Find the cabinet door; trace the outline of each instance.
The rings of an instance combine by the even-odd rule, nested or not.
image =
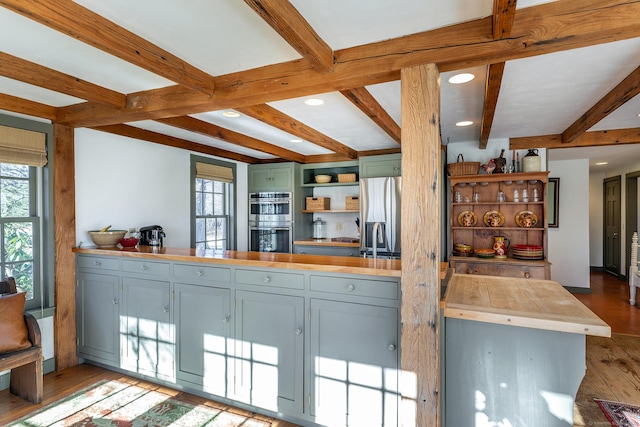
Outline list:
[[[250,192],[257,191],[262,191],[269,190],[271,182],[270,179],[270,169],[255,169],[249,168],[248,175],[248,188]]]
[[[228,361],[228,350],[231,327],[230,296],[230,290],[221,288],[177,283],[174,287],[175,296],[173,301],[175,321],[177,333],[177,378],[198,385],[203,391],[225,397],[227,393],[227,377],[231,380],[233,376],[230,372]]]
[[[170,282],[123,277],[123,293],[120,326],[122,353],[122,367],[129,370],[162,379],[173,380],[174,376],[175,335],[170,315]]]
[[[294,245],[294,253],[299,254],[326,255],[324,256],[337,256],[360,257],[360,249],[357,247],[349,247],[329,246],[307,245]]]
[[[78,350],[80,355],[89,359],[117,366],[119,359],[118,324],[119,296],[119,277],[110,275],[83,273],[77,273],[77,289],[76,298],[77,306]]]
[[[372,156],[372,158],[362,158],[360,165],[360,178],[386,177],[387,176],[401,176],[401,162],[400,155],[386,155],[384,156]]]
[[[303,363],[304,333],[304,299],[299,297],[242,291],[236,291],[235,356],[235,372],[234,399],[253,405],[271,410],[292,414],[301,414],[303,410]]]
[[[311,414],[318,424],[336,426],[383,426],[397,425],[398,409],[398,310],[394,308],[312,299],[311,304],[311,334],[310,357]]]
[[[291,191],[293,188],[293,169],[289,166],[285,166],[281,167],[271,168],[271,189],[278,190],[287,190]]]

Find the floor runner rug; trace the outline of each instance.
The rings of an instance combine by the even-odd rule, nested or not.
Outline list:
[[[112,381],[101,381],[88,388],[38,410],[8,425],[14,427],[41,427],[60,426],[105,427],[163,427],[167,426],[200,427],[270,427],[272,423],[204,405],[195,406],[175,399],[168,395],[155,390],[146,389],[129,383],[114,380]]]
[[[604,400],[596,399],[595,400],[607,418],[611,423],[612,426],[619,427],[640,427],[640,406]]]

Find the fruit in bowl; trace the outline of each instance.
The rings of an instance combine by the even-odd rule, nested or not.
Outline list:
[[[120,245],[125,248],[130,247],[134,247],[138,245],[139,241],[139,239],[134,237],[128,237],[126,238],[120,238],[119,241]]]
[[[110,230],[111,225],[108,227],[104,227],[103,229],[90,231],[88,233],[94,244],[96,244],[100,248],[115,247],[119,241],[128,232],[125,230]]]

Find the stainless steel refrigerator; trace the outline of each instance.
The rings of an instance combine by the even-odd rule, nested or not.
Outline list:
[[[378,256],[391,257],[400,257],[401,247],[401,226],[400,222],[401,208],[402,177],[380,177],[378,178],[366,178],[360,179],[360,210],[361,218],[360,239],[361,253],[366,256],[372,256],[374,252],[374,244]]]

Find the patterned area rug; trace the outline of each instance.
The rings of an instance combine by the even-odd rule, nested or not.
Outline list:
[[[610,422],[612,426],[621,427],[640,427],[640,406],[633,405],[610,401],[605,400],[595,399],[598,404],[605,415]]]
[[[58,426],[109,427],[157,427],[172,426],[197,427],[270,427],[271,423],[203,405],[194,406],[177,400],[156,390],[150,390],[131,384],[115,381],[101,381],[86,389],[45,407],[15,422],[9,426],[33,427]]]

